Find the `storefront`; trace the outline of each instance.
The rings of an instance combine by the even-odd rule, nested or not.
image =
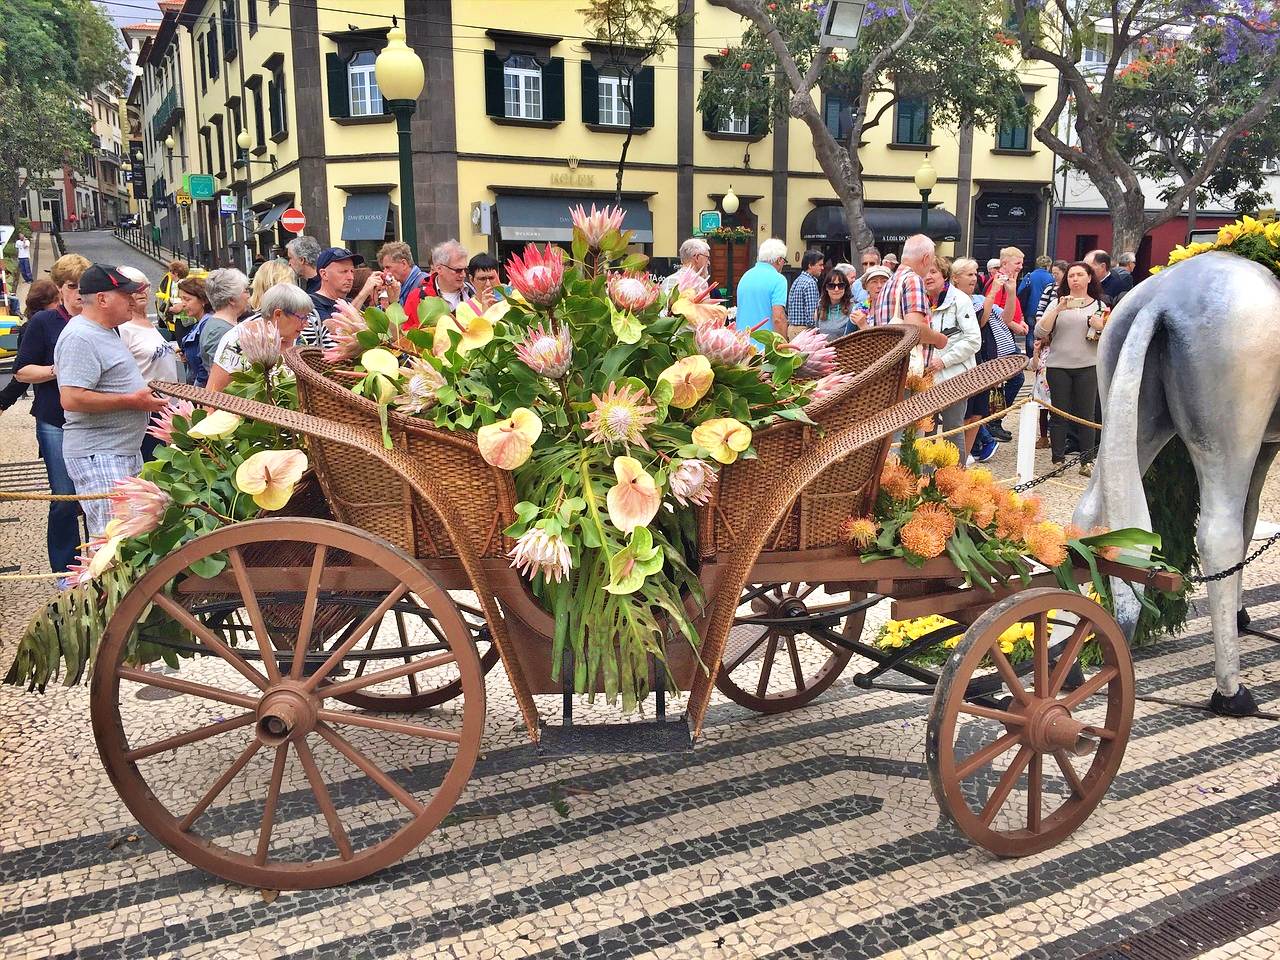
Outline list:
[[[801,236],[807,246],[822,250],[830,262],[858,262],[851,252],[848,228],[843,208],[837,203],[814,199],[815,206],[804,218],[801,225]],[[921,210],[918,205],[869,205],[865,206],[865,217],[881,254],[900,254],[907,237],[920,232]],[[943,207],[933,205],[928,212],[927,234],[938,243],[958,241],[962,232],[957,217]]]
[[[547,192],[504,192],[497,189],[491,252],[504,264],[511,254],[521,252],[527,243],[552,243],[568,250],[572,241],[572,224],[570,209],[580,204],[586,209],[613,204],[613,194],[551,191]],[[651,255],[654,241],[653,220],[647,201],[650,194],[624,194],[622,205],[624,210],[623,229],[633,231],[633,249]]]
[[[1028,264],[1045,251],[1044,227],[1048,198],[1041,187],[1022,191],[1010,191],[1006,189],[990,189],[983,186],[974,201],[974,215],[971,254],[981,264],[992,258],[998,258],[1001,248],[1013,246],[1021,250]]]
[[[377,251],[385,241],[396,239],[395,224],[387,188],[380,188],[369,192],[350,192],[344,207],[340,237],[343,246],[364,257],[367,263],[374,264]]]

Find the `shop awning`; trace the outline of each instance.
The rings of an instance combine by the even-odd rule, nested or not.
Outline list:
[[[865,216],[876,240],[888,243],[901,243],[914,234],[920,232],[920,206],[903,205],[888,207],[865,207]],[[849,234],[843,208],[835,203],[816,206],[804,217],[801,227],[801,238],[807,241],[848,242]],[[934,207],[929,209],[927,234],[936,241],[954,241],[960,238],[961,227],[956,217],[944,208]]]
[[[383,192],[372,194],[354,194],[348,197],[344,210],[341,238],[346,241],[356,241],[365,240],[380,241],[385,237],[387,219],[389,208],[389,196]]]
[[[568,193],[561,195],[500,195],[497,199],[497,217],[501,241],[568,242],[572,240],[572,225],[569,208],[580,203],[589,210],[593,202],[598,206],[613,202],[598,197],[585,198]],[[623,228],[634,232],[633,242],[645,244],[654,242],[652,216],[645,200],[623,200],[624,215]]]
[[[285,210],[290,207],[291,201],[287,200],[283,200],[278,202],[265,213],[262,216],[258,221],[258,225],[255,231],[259,233],[268,231],[274,227]]]

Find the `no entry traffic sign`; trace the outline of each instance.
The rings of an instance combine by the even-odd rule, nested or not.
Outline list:
[[[280,217],[280,222],[283,228],[295,234],[301,233],[304,229],[306,224],[306,220],[305,216],[301,210],[296,208],[288,208]]]

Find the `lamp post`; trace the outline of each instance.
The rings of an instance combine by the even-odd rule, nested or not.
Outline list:
[[[189,247],[189,264],[194,267],[196,258],[195,253],[195,223],[193,210],[188,205],[187,216]],[[176,143],[171,133],[164,139],[164,145],[170,156],[185,160],[187,156],[176,151]]]
[[[915,185],[921,196],[921,210],[920,233],[927,235],[928,231],[928,223],[929,197],[937,181],[937,172],[930,162],[928,154],[925,154],[922,164],[915,173],[914,178]]]
[[[731,232],[726,235],[727,265],[727,299],[732,299],[736,306],[736,300],[733,282],[734,267],[733,256],[734,239]],[[738,212],[740,203],[730,184],[726,194],[722,197],[721,206],[724,213],[731,217]],[[727,229],[732,230],[731,226],[725,225]]]
[[[375,63],[375,76],[379,89],[396,119],[400,173],[401,222],[402,239],[409,245],[415,264],[418,260],[414,181],[410,132],[410,122],[425,84],[424,66],[419,56],[406,45],[404,31],[393,17],[393,25],[387,36],[387,44],[377,57]]]

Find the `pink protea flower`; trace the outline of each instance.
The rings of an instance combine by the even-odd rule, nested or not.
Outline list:
[[[603,395],[591,395],[595,408],[584,423],[584,428],[589,431],[587,439],[595,442],[634,444],[649,449],[642,432],[657,419],[654,415],[656,408],[645,390],[625,385],[619,390],[616,383],[611,383]]]
[[[822,377],[815,382],[810,394],[810,400],[816,401],[831,395],[855,378],[852,373],[833,373]]]
[[[574,227],[580,231],[589,248],[595,250],[599,248],[604,237],[612,230],[621,231],[625,211],[621,206],[613,207],[606,206],[598,211],[593,203],[589,214],[584,211],[584,207],[580,204],[569,209]]]
[[[834,348],[830,346],[826,336],[814,328],[807,328],[780,349],[802,354],[805,358],[803,364],[794,375],[796,379],[805,380],[821,379],[835,371],[836,359]]]
[[[111,532],[126,538],[139,536],[148,533],[158,527],[172,500],[164,491],[153,482],[139,477],[129,477],[117,481],[111,495],[113,519],[118,522]]]
[[[154,415],[146,433],[165,444],[171,443],[174,427],[174,418],[180,416],[189,421],[195,407],[190,401],[171,401],[167,407]]]
[[[695,340],[698,352],[712,361],[728,366],[735,366],[747,363],[757,351],[748,334],[726,326],[721,322],[709,321],[695,327]]]
[[[559,534],[554,534],[540,528],[533,528],[518,538],[514,547],[508,555],[512,560],[511,566],[516,568],[530,580],[540,573],[546,580],[559,582],[569,574],[572,566],[572,558],[567,544]]]
[[[360,356],[364,349],[356,339],[357,334],[369,328],[366,321],[358,311],[343,299],[335,302],[335,312],[323,322],[333,344],[323,351],[323,360],[328,363],[338,363],[354,359]]]
[[[569,369],[572,357],[573,343],[568,326],[546,329],[540,324],[530,330],[525,340],[516,346],[515,350],[520,360],[533,371],[541,376],[553,379],[561,378]]]
[[[716,479],[714,469],[704,461],[696,459],[684,459],[677,462],[669,474],[668,482],[672,494],[681,505],[703,505],[709,501]]]
[[[562,292],[564,268],[563,251],[548,243],[541,253],[535,244],[526,245],[523,258],[517,254],[513,254],[508,261],[507,268],[511,284],[527,302],[540,306],[551,306],[558,300]]]
[[[402,412],[411,415],[419,414],[437,405],[437,390],[446,384],[444,376],[430,364],[419,359],[412,359],[406,368],[402,368],[405,379],[401,392],[392,403]]]
[[[636,272],[614,273],[609,278],[607,287],[610,298],[618,309],[638,313],[650,307],[657,299],[661,292],[660,287],[645,274]]]
[[[269,370],[279,363],[282,357],[280,332],[276,325],[265,318],[259,318],[243,322],[239,327],[238,342],[242,358],[245,363],[252,365],[260,365]]]

